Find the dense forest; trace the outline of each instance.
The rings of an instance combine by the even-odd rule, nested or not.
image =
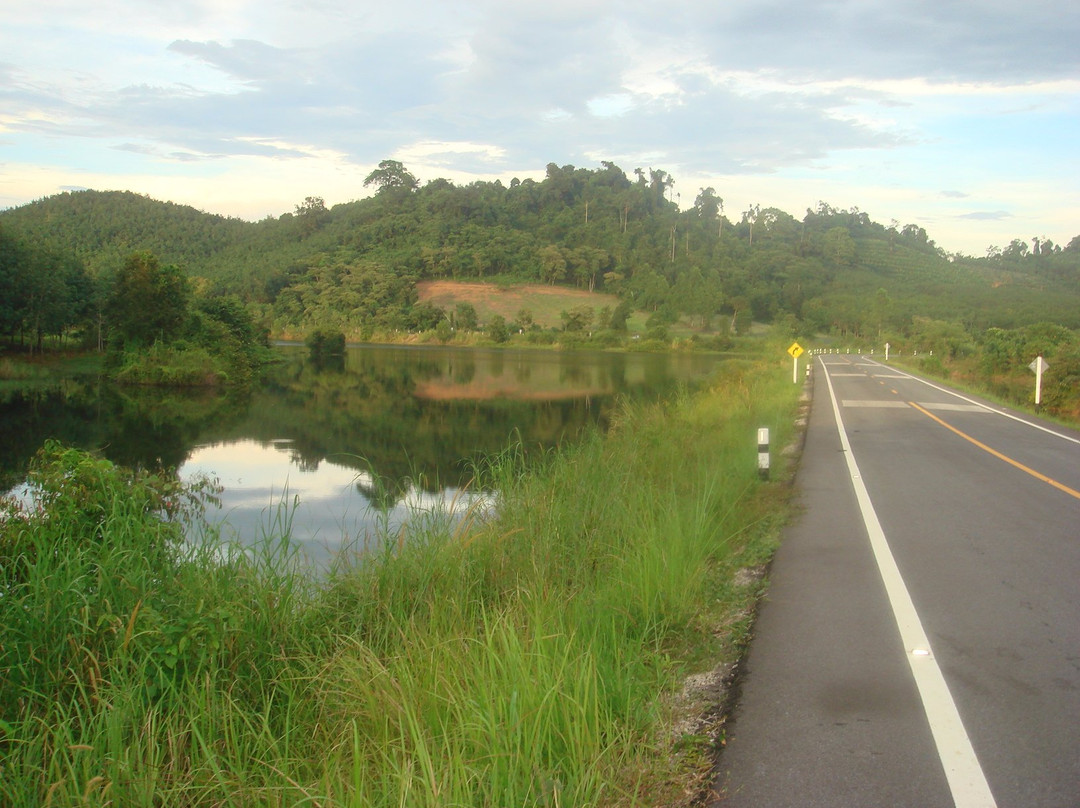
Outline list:
[[[306,335],[317,329],[339,330],[354,338],[406,332],[434,332],[441,324],[458,324],[456,315],[418,299],[417,282],[435,279],[544,284],[615,295],[620,305],[598,312],[567,312],[564,330],[625,331],[628,314],[643,312],[654,335],[665,338],[670,327],[701,334],[741,332],[753,321],[771,323],[796,335],[829,335],[842,344],[933,350],[957,356],[979,352],[990,334],[999,366],[1003,351],[1061,353],[1061,345],[1074,345],[1080,322],[1080,235],[1063,246],[1042,238],[1015,240],[980,257],[945,254],[921,226],[880,223],[856,208],[841,209],[822,202],[801,217],[758,204],[735,214],[714,188],[702,188],[691,206],[681,207],[668,172],[636,168],[631,176],[608,161],[595,170],[550,164],[543,181],[475,182],[461,187],[441,178],[422,184],[399,162],[386,160],[367,179],[369,197],[331,207],[313,195],[284,215],[252,224],[125,192],[77,191],[0,212],[0,334],[32,343],[49,334],[82,333],[88,344],[109,339],[109,302],[117,278],[134,252],[148,251],[165,267],[178,267],[188,280],[192,300],[240,300],[254,322],[270,334]],[[517,322],[498,323],[498,334],[540,328],[525,310]],[[465,328],[482,329],[491,325],[465,311]]]

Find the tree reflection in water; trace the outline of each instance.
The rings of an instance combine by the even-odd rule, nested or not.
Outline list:
[[[720,359],[715,356],[365,346],[350,348],[342,360],[313,363],[302,346],[277,348],[280,358],[261,384],[244,391],[171,391],[112,387],[93,379],[68,383],[60,388],[12,394],[0,402],[5,438],[0,444],[0,471],[4,490],[20,483],[30,456],[50,436],[81,448],[100,450],[106,457],[126,465],[177,467],[182,477],[205,471],[225,485],[222,510],[211,517],[226,520],[225,535],[245,543],[262,539],[282,506],[291,508],[292,535],[315,557],[324,557],[334,548],[398,524],[411,513],[429,513],[451,501],[464,510],[477,494],[468,486],[476,463],[518,441],[526,456],[576,439],[588,427],[606,428],[620,397],[658,397],[707,377]]]

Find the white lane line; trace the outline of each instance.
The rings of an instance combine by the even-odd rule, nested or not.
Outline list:
[[[839,436],[869,539],[919,693],[956,808],[996,808],[996,804],[941,670],[936,661],[926,634],[891,551],[856,462],[842,419],[839,404],[827,369],[825,375]]]
[[[1075,443],[1080,445],[1080,439],[1056,431],[996,408],[987,407],[975,400],[933,383],[920,377],[898,370],[905,378],[919,382],[939,391],[953,396],[981,408],[986,409],[995,414],[1000,415],[1059,438]]]
[[[920,406],[928,410],[935,411],[972,412],[994,414],[993,410],[980,405],[924,402],[918,402]],[[885,400],[845,400],[840,401],[844,408],[885,408],[910,409],[907,401]],[[833,378],[844,374],[829,374]]]
[[[958,404],[946,403],[918,402],[920,406],[928,410],[937,411],[972,412],[990,414],[994,414],[994,411],[984,406],[976,404]]]

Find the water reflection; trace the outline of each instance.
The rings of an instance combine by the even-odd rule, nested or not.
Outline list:
[[[0,400],[3,436],[0,440],[0,485],[5,490],[21,482],[30,456],[48,438],[100,452],[115,462],[132,466],[177,467],[185,478],[201,472],[219,478],[225,488],[223,506],[211,518],[226,521],[225,534],[244,542],[257,541],[273,528],[281,503],[300,502],[291,514],[293,537],[317,556],[380,527],[394,527],[417,507],[424,514],[451,502],[466,508],[471,501],[473,465],[518,441],[526,455],[572,441],[591,425],[605,429],[620,397],[657,397],[707,376],[716,367],[716,356],[582,353],[387,347],[350,348],[338,361],[312,363],[305,348],[279,347],[280,358],[263,383],[249,390],[218,393],[116,388],[94,379],[72,381],[50,390],[24,391]]]
[[[290,537],[311,563],[325,565],[341,547],[351,547],[359,551],[370,547],[380,534],[394,533],[409,521],[440,513],[452,518],[483,502],[482,495],[450,487],[433,494],[425,491],[406,481],[391,490],[374,474],[326,459],[315,466],[300,466],[290,440],[276,440],[267,445],[246,439],[195,448],[180,472],[186,478],[203,475],[216,478],[223,487],[219,505],[206,514],[223,539],[246,544],[262,540],[276,540],[288,524]]]

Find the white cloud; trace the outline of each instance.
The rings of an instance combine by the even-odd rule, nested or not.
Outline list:
[[[244,0],[183,0],[165,5],[132,0],[106,0],[91,7],[69,0],[17,1],[5,8],[0,70],[0,204],[19,204],[70,184],[126,188],[245,217],[283,211],[310,193],[341,202],[354,197],[368,171],[386,156],[400,160],[421,179],[539,176],[547,162],[661,167],[675,175],[683,199],[695,197],[699,182],[794,213],[822,198],[905,219],[919,208],[934,237],[947,248],[985,237],[989,227],[1074,228],[1077,193],[1059,182],[1079,169],[1069,131],[1076,132],[1080,91],[1080,9],[1055,0],[866,0],[832,3],[785,0],[694,0],[672,6],[631,0],[557,0],[531,4],[483,0],[404,0],[393,5],[326,0],[305,3]],[[1002,202],[996,188],[1022,188],[1021,200]],[[1012,216],[995,220],[970,216],[998,210]],[[950,199],[941,187],[969,195]]]

